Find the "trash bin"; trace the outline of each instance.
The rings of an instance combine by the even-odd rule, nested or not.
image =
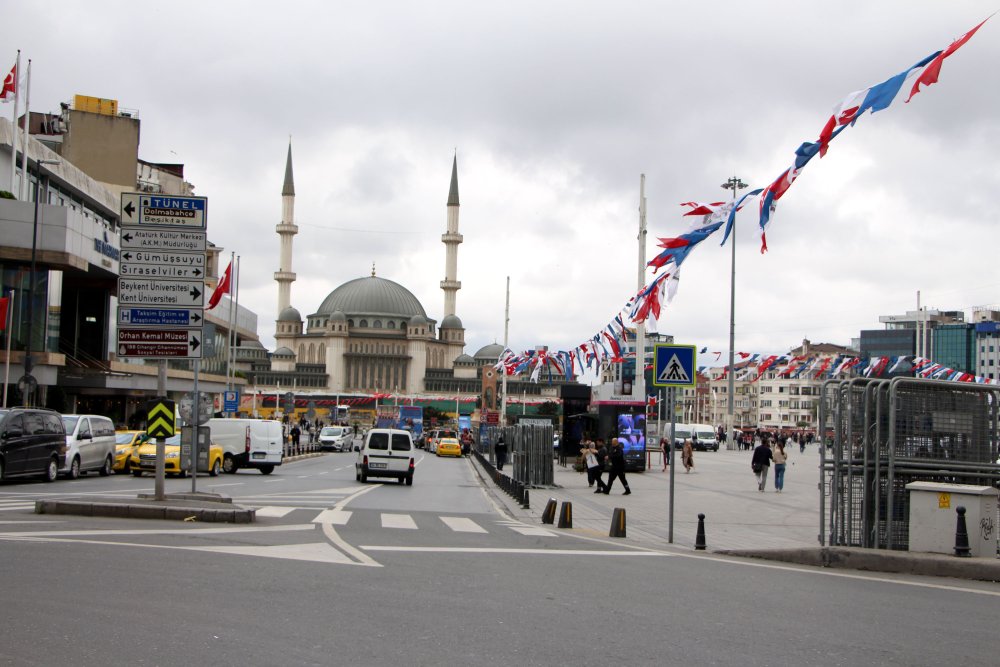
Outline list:
[[[909,493],[909,550],[939,553],[954,554],[957,519],[956,507],[963,506],[966,510],[965,516],[971,557],[997,558],[998,546],[998,490],[994,487],[930,482],[913,482],[904,486]]]

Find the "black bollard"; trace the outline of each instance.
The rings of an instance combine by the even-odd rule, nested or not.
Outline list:
[[[957,523],[955,541],[955,555],[959,557],[971,557],[971,553],[965,517],[966,509],[963,505],[956,508],[957,516]]]
[[[560,528],[572,528],[572,504],[568,501],[564,501],[561,506],[560,515],[558,526]]]
[[[706,550],[706,541],[704,521],[705,517],[704,513],[698,513],[698,523],[695,544],[695,550]]]
[[[554,498],[550,498],[547,503],[545,510],[543,511],[542,520],[542,524],[554,524],[555,516],[557,506],[557,502]]]
[[[615,537],[626,538],[626,513],[624,508],[614,508],[611,526],[609,534],[610,537]]]
[[[524,489],[522,504],[522,509],[530,509],[529,496],[529,492],[527,488]]]

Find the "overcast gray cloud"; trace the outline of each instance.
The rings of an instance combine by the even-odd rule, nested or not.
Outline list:
[[[768,184],[788,165],[798,144],[816,138],[831,109],[848,93],[883,80],[942,47],[997,9],[982,0],[812,3],[789,0],[748,3],[580,2],[511,2],[488,7],[466,2],[286,2],[175,2],[154,7],[129,2],[19,3],[5,11],[10,47],[33,59],[32,108],[48,112],[77,93],[113,98],[141,113],[143,160],[185,163],[187,177],[210,202],[209,238],[243,257],[241,302],[257,312],[265,344],[273,342],[281,188],[288,137],[292,137],[297,198],[293,306],[311,314],[335,286],[375,270],[411,289],[434,319],[441,319],[446,203],[453,151],[457,148],[462,207],[458,305],[471,351],[503,336],[504,276],[511,275],[511,344],[516,350],[541,345],[569,350],[607,324],[636,288],[638,175],[646,173],[650,258],[657,239],[687,230],[679,201],[724,199],[720,184],[734,173],[756,188]],[[753,212],[741,215],[737,235],[737,349],[751,351],[785,351],[803,338],[845,344],[863,328],[876,328],[878,315],[913,309],[920,289],[926,306],[960,309],[1000,302],[994,256],[1000,236],[993,200],[998,189],[1000,19],[993,19],[943,67],[940,83],[845,130],[824,159],[813,161],[782,201],[768,235],[770,252],[761,256]],[[659,325],[678,340],[721,350],[728,348],[729,250],[709,239],[684,264],[678,295]]]

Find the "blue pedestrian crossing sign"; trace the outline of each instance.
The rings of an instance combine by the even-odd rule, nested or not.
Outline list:
[[[233,413],[238,411],[240,398],[238,391],[229,390],[224,392],[223,409],[224,412]]]
[[[696,383],[696,346],[690,345],[655,344],[652,385],[659,387],[694,387]]]

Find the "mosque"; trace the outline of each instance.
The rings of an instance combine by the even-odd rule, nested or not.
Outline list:
[[[440,323],[430,316],[415,295],[403,285],[376,274],[374,265],[370,274],[346,282],[330,292],[315,311],[304,318],[291,303],[291,287],[297,276],[292,270],[293,240],[298,231],[294,214],[295,195],[291,147],[289,143],[282,192],[282,216],[276,228],[280,241],[280,264],[273,276],[277,284],[278,302],[275,336],[277,349],[270,356],[270,364],[256,366],[253,380],[263,385],[344,395],[380,393],[415,396],[437,392],[479,395],[481,368],[494,365],[503,348],[497,344],[486,345],[473,357],[464,353],[466,331],[456,312],[456,295],[462,284],[457,278],[458,246],[464,241],[459,229],[459,204],[457,155],[453,161],[447,204],[446,229],[441,239],[445,246],[445,276],[441,283],[444,311]]]

